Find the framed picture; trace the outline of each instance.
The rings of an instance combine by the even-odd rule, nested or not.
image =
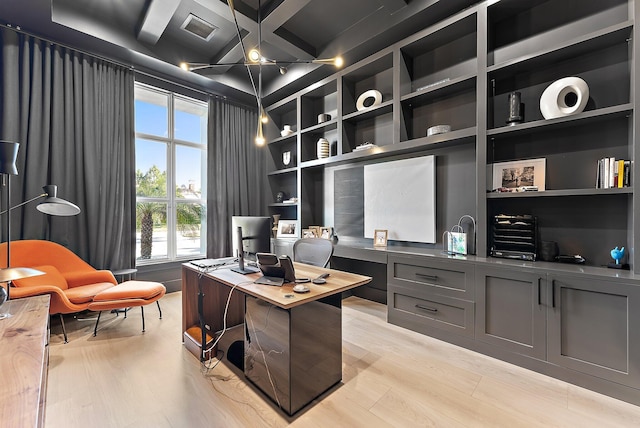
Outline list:
[[[493,163],[493,189],[503,188],[515,190],[524,186],[537,186],[538,191],[545,191],[545,180],[546,158],[535,159],[507,162]]]
[[[334,228],[325,226],[320,228],[320,233],[319,237],[323,238],[324,239],[331,239],[333,235],[333,229]]]
[[[315,238],[317,237],[316,230],[315,228],[312,229],[310,228],[306,229],[302,229],[302,238]]]
[[[278,228],[277,235],[278,238],[298,238],[298,229],[296,220],[280,220],[278,224]]]
[[[308,228],[309,230],[314,231],[315,235],[315,237],[320,237],[321,235],[321,227],[319,226],[311,226],[311,224]]]
[[[387,245],[387,239],[388,231],[386,230],[380,230],[376,229],[374,233],[374,247],[386,247]]]

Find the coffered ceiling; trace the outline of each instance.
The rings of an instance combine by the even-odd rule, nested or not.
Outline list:
[[[224,0],[1,0],[0,5],[0,19],[4,25],[19,26],[23,31],[130,65],[143,72],[148,72],[242,100],[250,100],[253,93],[243,61],[243,55],[230,9]],[[347,65],[362,59],[399,40],[473,4],[474,0],[234,0],[234,5],[245,48],[250,49],[260,45],[264,57],[286,62],[343,56]],[[263,94],[267,103],[292,93],[336,71],[334,66],[304,63],[288,66],[285,75],[275,66],[263,66]],[[222,65],[193,72],[182,71],[178,65],[183,61]]]

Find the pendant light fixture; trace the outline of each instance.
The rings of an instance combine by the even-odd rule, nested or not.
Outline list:
[[[258,14],[257,18],[258,24],[258,47],[247,51],[245,46],[237,19],[233,0],[228,0],[228,5],[230,9],[238,38],[243,52],[243,64],[247,71],[249,78],[256,100],[258,111],[258,121],[255,142],[257,146],[263,146],[266,142],[263,130],[263,125],[268,123],[268,117],[265,112],[262,102],[262,66],[278,66],[281,74],[286,74],[288,66],[295,64],[318,64],[333,65],[338,68],[343,67],[343,59],[339,56],[332,58],[289,61],[281,61],[267,58],[262,55],[261,45],[262,37],[261,31],[262,27],[262,15],[261,1],[258,0]],[[187,71],[193,71],[221,66],[229,66],[238,65],[238,63],[218,63],[214,64],[181,62],[180,67]],[[258,68],[257,81],[258,79],[257,87],[251,69],[253,66]]]

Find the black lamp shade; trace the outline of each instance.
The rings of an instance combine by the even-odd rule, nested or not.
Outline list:
[[[0,140],[0,174],[18,175],[18,171],[16,165],[17,154],[18,154],[19,143],[7,141]]]
[[[79,207],[72,203],[63,199],[57,197],[57,185],[47,185],[42,187],[47,195],[44,201],[38,204],[36,208],[43,213],[56,216],[71,216],[79,214],[81,211]]]

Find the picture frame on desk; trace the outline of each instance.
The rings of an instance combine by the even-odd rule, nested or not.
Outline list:
[[[374,233],[374,237],[373,246],[376,247],[386,247],[387,245],[388,230],[375,229]]]
[[[316,233],[316,229],[314,228],[310,228],[306,229],[302,229],[302,238],[314,238],[318,237]]]
[[[546,159],[544,158],[533,159],[494,163],[493,166],[493,189],[497,189],[501,188],[514,190],[526,186],[531,187],[536,186],[538,191],[545,191]]]
[[[321,227],[319,226],[310,226],[312,225],[308,226],[308,229],[313,232],[315,236],[313,237],[320,237],[321,235]]]
[[[320,234],[318,235],[317,236],[324,239],[331,239],[333,236],[333,227],[325,226],[320,228]]]
[[[278,224],[277,238],[298,238],[298,225],[296,220],[280,220]]]

